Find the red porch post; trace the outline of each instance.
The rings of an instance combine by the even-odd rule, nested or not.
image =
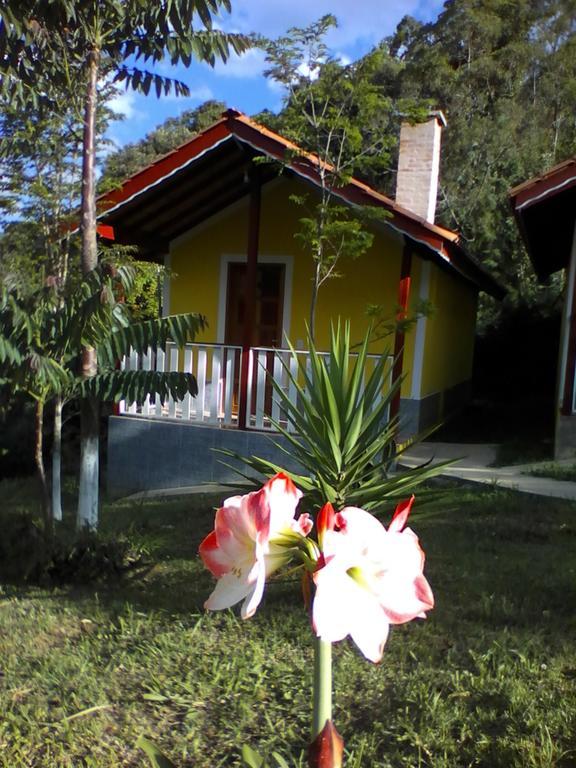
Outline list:
[[[240,381],[240,386],[238,416],[238,428],[244,428],[248,426],[250,407],[248,400],[248,381],[250,362],[250,349],[253,343],[257,294],[257,273],[261,201],[261,186],[257,178],[252,181],[250,196],[248,230],[246,286],[243,348]]]
[[[410,296],[412,260],[412,247],[406,242],[403,251],[398,292],[398,306],[397,321],[401,321],[405,320],[407,316]],[[395,333],[393,375],[393,381],[396,382],[403,372],[403,361],[404,355],[405,333],[401,327],[397,327]],[[398,417],[400,406],[400,388],[397,389],[391,404],[391,418]]]

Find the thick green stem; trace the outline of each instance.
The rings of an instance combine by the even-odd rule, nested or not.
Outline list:
[[[313,709],[312,740],[316,739],[324,727],[327,720],[332,720],[332,643],[317,637],[315,643],[314,676]]]

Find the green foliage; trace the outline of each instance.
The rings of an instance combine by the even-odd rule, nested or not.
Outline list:
[[[422,317],[429,317],[433,315],[435,311],[435,306],[431,301],[423,299],[417,299],[414,303],[410,314],[406,313],[405,308],[399,305],[396,307],[394,312],[390,312],[389,307],[379,304],[375,305],[369,304],[366,309],[366,313],[372,325],[373,331],[372,337],[374,341],[386,339],[398,332],[407,333],[417,322]]]
[[[129,354],[131,348],[141,354],[147,354],[149,347],[156,348],[165,346],[167,341],[171,341],[180,347],[193,340],[197,333],[205,328],[206,322],[204,316],[192,313],[188,313],[127,324],[117,324],[107,335],[105,339],[100,339],[98,346],[101,360],[106,364],[110,365],[125,355]]]
[[[246,768],[289,768],[288,764],[282,756],[276,752],[272,752],[272,761],[263,757],[254,750],[249,745],[243,745],[241,753],[242,761],[242,765]]]
[[[43,402],[57,394],[66,398],[90,395],[100,400],[124,400],[142,402],[148,395],[157,393],[162,401],[169,396],[181,399],[186,393],[197,394],[197,383],[192,375],[176,372],[161,374],[151,371],[117,371],[117,362],[132,349],[141,353],[164,346],[168,340],[180,346],[194,338],[197,332],[205,327],[205,317],[191,313],[136,323],[132,323],[129,308],[122,298],[133,290],[135,269],[127,264],[117,267],[105,262],[84,277],[75,291],[62,299],[52,283],[33,295],[24,298],[5,292],[0,297],[0,384],[8,384]],[[100,367],[98,375],[89,379],[82,378],[78,369],[80,350],[85,346],[97,348]]]
[[[350,330],[349,323],[342,330],[339,324],[332,332],[328,359],[316,350],[312,338],[308,338],[309,366],[291,349],[299,373],[292,376],[289,364],[283,363],[285,372],[298,395],[295,404],[275,379],[270,379],[281,409],[285,411],[288,421],[288,429],[273,421],[275,427],[289,444],[287,448],[273,441],[278,448],[302,467],[302,474],[287,472],[306,495],[307,502],[317,509],[329,500],[338,510],[348,505],[376,511],[390,506],[393,500],[406,497],[415,487],[440,470],[441,464],[433,468],[425,466],[406,472],[389,472],[400,451],[396,443],[398,419],[390,414],[391,406],[402,380],[392,381],[392,359],[384,353],[365,382],[369,337],[368,333],[351,364]],[[271,476],[286,469],[265,459],[253,456],[246,457],[230,451],[223,451],[262,475]]]
[[[563,282],[556,276],[547,287],[539,287],[526,254],[507,198],[510,188],[576,153],[576,127],[572,118],[576,84],[576,14],[573,0],[547,0],[541,3],[523,2],[510,3],[505,0],[448,0],[437,20],[423,25],[407,17],[389,41],[390,51],[400,60],[399,85],[401,95],[428,98],[446,113],[448,124],[442,151],[441,190],[438,213],[441,223],[460,232],[465,245],[507,286],[509,292],[504,304],[483,298],[480,315],[481,328],[496,322],[516,306],[526,306],[545,316],[558,298]]]
[[[338,126],[351,138],[350,152],[344,147],[344,157],[356,156],[352,172],[379,190],[394,196],[400,119],[422,120],[428,108],[444,110],[448,121],[442,148],[438,222],[460,233],[464,244],[509,290],[504,303],[482,296],[479,317],[480,331],[499,321],[517,307],[526,307],[541,316],[550,314],[562,293],[562,277],[556,274],[547,286],[538,285],[507,199],[511,187],[576,154],[576,128],[572,111],[576,96],[576,8],[573,0],[547,0],[543,2],[496,0],[448,0],[438,18],[425,24],[406,16],[393,33],[362,59],[346,68],[331,59],[329,52],[316,38],[335,22],[328,16],[291,38],[286,36],[270,74],[285,83],[287,98],[280,114],[263,113],[258,119],[315,153],[322,147],[329,123],[324,128],[320,119],[327,104],[327,118],[343,110]],[[298,47],[309,48],[304,67],[290,79],[289,69],[297,60]],[[332,157],[339,145],[334,141]]]
[[[92,397],[103,402],[118,402],[123,399],[128,403],[142,404],[148,396],[158,396],[162,405],[170,396],[176,400],[182,400],[186,394],[198,395],[198,388],[195,378],[190,374],[178,372],[136,371],[109,371],[80,381],[79,380],[77,394],[82,397]]]
[[[87,0],[80,2],[69,0],[20,0],[0,5],[0,61],[3,74],[2,89],[6,96],[35,105],[53,102],[49,94],[44,94],[37,86],[38,71],[47,72],[54,83],[69,88],[74,72],[83,71],[93,53],[97,55],[102,76],[110,72],[114,81],[147,95],[153,87],[158,96],[174,91],[178,95],[188,95],[189,89],[185,84],[141,67],[129,65],[125,62],[132,57],[138,62],[156,64],[168,57],[172,64],[182,63],[188,67],[193,57],[214,64],[217,59],[226,60],[231,52],[240,53],[250,44],[246,36],[223,33],[212,28],[212,15],[230,7],[228,0],[183,0],[171,3],[144,4],[136,0],[104,0],[96,4]]]
[[[149,759],[152,768],[176,768],[175,764],[170,761],[159,749],[154,743],[142,736],[141,735],[136,743],[136,746],[143,750]]]
[[[123,536],[107,539],[85,532],[78,536],[60,532],[58,539],[49,544],[38,521],[28,513],[12,514],[3,513],[0,517],[2,536],[0,543],[0,579],[9,583],[28,583],[54,585],[96,583],[119,578],[129,572],[144,567],[144,550],[135,546]]]
[[[562,481],[576,482],[576,465],[573,463],[558,463],[550,462],[530,469],[529,474],[536,477],[542,477]]]

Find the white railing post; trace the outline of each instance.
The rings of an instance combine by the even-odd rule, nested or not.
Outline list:
[[[165,349],[148,350],[141,356],[133,350],[120,362],[123,370],[135,370],[178,371],[181,367],[184,373],[195,374],[198,387],[198,395],[193,398],[189,393],[179,402],[170,397],[163,407],[159,397],[148,396],[140,409],[135,403],[127,407],[126,402],[120,402],[119,412],[136,416],[181,418],[186,421],[268,431],[274,431],[272,421],[292,428],[278,395],[268,378],[270,373],[279,387],[283,390],[294,407],[298,407],[298,385],[302,386],[301,367],[310,375],[311,365],[308,351],[298,350],[294,356],[290,350],[260,347],[244,350],[240,347],[217,344],[189,343],[181,351],[171,343]],[[238,424],[242,364],[243,354],[249,354],[248,362],[246,424]],[[381,359],[380,355],[370,354],[367,359],[361,382],[362,389]],[[381,390],[376,395],[376,404],[382,401],[392,373],[389,356],[387,361],[386,380]],[[329,353],[320,352],[320,356],[328,365]],[[357,358],[357,353],[352,353],[351,358]]]
[[[246,389],[247,393],[246,400],[247,398],[246,417],[245,424],[239,424],[239,428],[249,428],[251,424],[252,401],[254,366],[254,358],[256,353],[254,348],[249,348],[246,353],[249,355],[248,366],[247,385]]]
[[[198,349],[198,359],[197,380],[199,392],[196,398],[196,417],[198,421],[203,422],[206,400],[206,380],[207,352],[206,347],[203,346]]]
[[[126,356],[123,356],[120,362],[120,371],[124,371],[129,369],[129,365]],[[126,402],[124,399],[119,401],[118,406],[118,414],[123,415],[126,411]]]
[[[156,349],[156,372],[163,373],[165,369],[165,351],[161,348]],[[163,408],[160,397],[157,393],[155,400],[155,415],[158,417],[162,417],[163,413]]]
[[[210,421],[217,423],[220,416],[221,408],[220,409],[222,385],[221,373],[222,369],[222,349],[217,347],[213,349],[212,356],[211,396],[210,413]]]
[[[193,353],[191,345],[187,344],[184,350],[184,366],[183,373],[192,374],[193,366]],[[188,421],[191,417],[192,397],[189,392],[185,396],[182,405],[182,419]]]
[[[149,372],[152,370],[152,348],[148,347],[146,353],[142,357],[142,370]],[[148,416],[151,411],[151,401],[150,394],[148,394],[142,406],[142,416]]]
[[[224,395],[223,424],[227,426],[231,426],[232,422],[233,400],[234,394],[234,384],[236,351],[233,349],[226,349],[224,352],[225,356]]]
[[[179,367],[179,349],[170,343],[169,350],[169,361],[168,372],[177,372]],[[169,417],[174,418],[176,417],[176,400],[169,394],[168,401],[168,413]]]
[[[139,368],[138,361],[139,363],[139,356],[137,351],[132,348],[130,349],[129,364],[129,371],[137,371]],[[138,407],[136,402],[132,402],[128,407],[128,413],[132,415],[137,414]]]

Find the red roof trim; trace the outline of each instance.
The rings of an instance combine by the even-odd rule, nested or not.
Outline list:
[[[227,124],[227,120],[223,119],[215,123],[206,130],[174,150],[158,159],[153,163],[124,181],[121,186],[99,197],[99,208],[105,211],[122,203],[158,182],[194,159],[205,151],[215,146],[231,134]]]
[[[185,166],[226,139],[235,136],[256,149],[283,162],[288,152],[296,153],[287,163],[294,172],[318,184],[320,160],[315,156],[304,152],[295,144],[252,120],[238,110],[228,109],[220,120],[187,142],[127,179],[120,187],[100,197],[98,201],[99,208],[103,214],[121,205]],[[490,293],[503,295],[503,291],[488,273],[465,253],[459,244],[459,235],[429,222],[398,205],[391,199],[354,178],[348,184],[334,193],[353,205],[375,205],[387,209],[392,215],[385,223],[426,246],[431,248],[447,262],[457,266],[457,262],[466,262],[477,277],[471,279]]]
[[[576,185],[576,158],[572,158],[552,168],[548,171],[517,186],[510,191],[509,195],[516,211],[536,203],[543,199],[554,196],[571,187]]]

